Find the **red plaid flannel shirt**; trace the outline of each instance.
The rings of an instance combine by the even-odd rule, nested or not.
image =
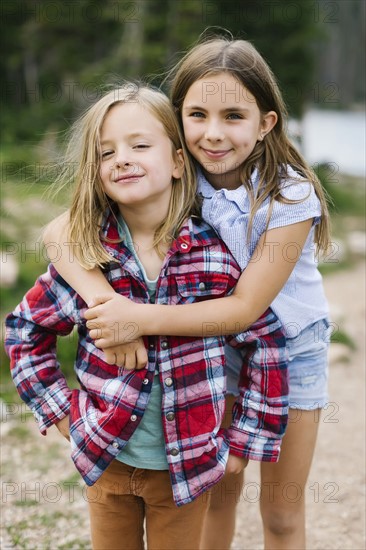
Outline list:
[[[84,303],[50,264],[47,274],[41,276],[6,321],[7,330],[6,347],[11,360],[12,376],[20,396],[32,409],[42,432],[69,414],[72,459],[87,484],[92,485],[121,450],[137,428],[147,405],[157,364],[163,393],[162,415],[167,457],[176,505],[188,503],[221,479],[224,473],[229,452],[241,457],[270,461],[277,461],[287,419],[287,371],[285,342],[280,323],[270,309],[246,333],[229,338],[231,345],[245,347],[246,353],[239,384],[240,394],[234,407],[232,424],[227,431],[220,428],[225,408],[225,374],[224,337],[193,338],[164,336],[149,337],[147,343],[149,361],[147,368],[137,371],[123,371],[104,362],[102,351],[96,348],[88,333],[83,317]],[[221,297],[232,292],[241,270],[225,245],[208,225],[189,219],[166,255],[156,290],[156,302],[162,304],[181,304]],[[116,291],[140,303],[149,302],[147,288],[133,256],[123,243],[113,244],[106,245],[114,260],[104,273]],[[57,360],[56,348],[57,335],[68,335],[76,325],[78,332],[78,350],[74,368],[81,388],[70,390]],[[118,232],[112,215],[105,218],[104,231],[109,240],[118,239]]]

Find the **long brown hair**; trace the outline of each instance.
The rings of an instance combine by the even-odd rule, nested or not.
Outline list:
[[[252,94],[262,115],[270,111],[276,111],[278,118],[277,123],[262,141],[257,142],[251,154],[242,165],[240,175],[242,183],[245,187],[251,200],[251,212],[248,230],[249,236],[255,214],[266,199],[270,199],[268,222],[275,200],[288,203],[299,201],[290,201],[281,195],[281,187],[287,174],[287,167],[291,166],[299,175],[299,180],[307,179],[313,186],[321,205],[322,214],[320,223],[315,227],[315,241],[319,251],[326,251],[330,241],[329,215],[325,191],[316,175],[287,137],[285,129],[285,122],[288,116],[282,96],[275,78],[269,66],[251,43],[244,40],[217,36],[198,43],[180,60],[168,74],[166,80],[169,84],[172,103],[177,113],[182,132],[183,131],[182,114],[182,106],[187,93],[193,83],[207,76],[224,72],[233,76]],[[251,175],[255,167],[259,169],[260,178],[258,191],[255,195],[251,182]]]
[[[182,148],[185,161],[185,168],[182,177],[174,180],[167,216],[156,230],[154,238],[154,246],[160,254],[160,246],[171,242],[177,235],[185,219],[189,216],[199,212],[196,190],[196,180],[194,167],[185,147],[174,111],[167,96],[160,91],[139,83],[126,82],[121,86],[108,92],[85,112],[73,125],[70,130],[68,144],[64,160],[64,167],[57,181],[56,187],[71,182],[75,185],[70,210],[69,237],[75,253],[81,265],[87,269],[106,264],[113,260],[102,245],[100,231],[103,217],[109,207],[113,211],[113,204],[104,191],[100,175],[100,132],[106,115],[116,104],[128,102],[137,102],[161,122],[172,144],[172,154],[176,157],[176,151]]]

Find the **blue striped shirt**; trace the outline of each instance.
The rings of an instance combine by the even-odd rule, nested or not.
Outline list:
[[[314,240],[314,226],[320,221],[321,207],[312,184],[302,178],[288,167],[288,179],[283,182],[281,193],[284,198],[301,202],[291,204],[275,201],[268,226],[269,230],[293,224],[313,218],[314,222],[299,259],[286,283],[271,305],[271,307],[282,323],[287,337],[297,336],[301,330],[315,322],[328,316],[328,307],[323,288],[322,279],[317,267]],[[250,214],[250,201],[247,191],[243,185],[233,190],[223,189],[217,190],[211,186],[202,173],[198,173],[198,190],[204,199],[202,212],[204,220],[215,228],[234,256],[242,269],[246,267],[254,252],[260,238],[266,229],[269,203],[269,199],[265,200],[255,215],[249,243],[247,241],[247,233]],[[293,243],[284,251],[290,262],[294,255],[297,244]],[[258,190],[259,174],[256,169],[252,176],[254,194]],[[274,254],[276,250],[275,243],[268,242],[267,246],[272,246]]]

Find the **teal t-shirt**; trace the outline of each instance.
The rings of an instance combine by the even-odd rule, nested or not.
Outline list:
[[[161,413],[162,394],[159,377],[158,370],[156,369],[149,401],[142,419],[138,427],[124,448],[116,457],[116,459],[131,466],[139,468],[146,468],[156,470],[164,470],[168,469],[168,465],[166,455]],[[148,279],[145,270],[138,257],[127,225],[124,221],[122,217],[119,217],[119,232],[121,237],[134,256],[146,283],[150,297],[151,302],[155,302],[155,295],[158,278],[154,280]]]

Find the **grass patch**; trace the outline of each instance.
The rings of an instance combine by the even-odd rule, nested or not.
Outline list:
[[[336,273],[342,271],[344,271],[351,268],[353,264],[354,263],[350,260],[342,260],[344,261],[330,262],[321,263],[318,265],[318,269],[323,276],[330,274]]]
[[[56,527],[57,524],[59,520],[63,518],[67,519],[68,515],[58,511],[55,512],[51,514],[45,514],[34,516],[33,517],[37,523],[43,526],[50,527]]]
[[[14,502],[14,506],[24,508],[28,507],[32,507],[40,504],[39,503],[37,500],[32,500],[19,500]]]
[[[16,284],[11,288],[0,288],[1,307],[0,314],[1,320],[16,307],[26,293],[34,284],[37,278],[47,270],[48,261],[40,241],[41,228],[51,219],[58,215],[63,208],[69,201],[66,190],[60,193],[54,201],[46,196],[49,185],[44,182],[25,182],[21,175],[14,169],[14,174],[7,178],[2,187],[2,204],[0,210],[3,220],[1,235],[1,248],[16,259],[19,269],[19,274]],[[70,336],[58,338],[58,360],[71,388],[78,386],[73,369],[77,346],[77,335],[74,331]],[[12,402],[17,394],[10,375],[9,360],[2,345],[0,351],[0,360],[1,396],[4,401]],[[7,149],[3,154],[4,161],[10,163],[12,151]],[[15,161],[14,165],[27,163],[27,158]]]
[[[330,212],[343,215],[349,215],[363,217],[365,216],[365,192],[363,179],[355,177],[343,175],[338,173],[334,163],[329,163],[325,164],[320,164],[314,167],[315,171],[330,199]]]
[[[23,520],[6,527],[6,530],[14,547],[27,550],[34,550],[34,548],[45,550],[53,550],[57,548],[79,548],[81,549],[90,548],[90,544],[86,541],[78,539],[59,545],[55,542],[54,535],[54,530],[57,526],[60,520],[68,520],[70,516],[58,511],[50,514],[31,514],[28,519]],[[37,534],[40,529],[42,532],[42,541]],[[75,547],[75,542],[80,545]]]
[[[60,485],[67,488],[71,485],[79,488],[82,489],[84,485],[84,483],[79,473],[76,471],[68,477],[60,481]]]
[[[17,523],[6,527],[6,530],[9,536],[14,547],[17,548],[25,549],[29,548],[27,541],[23,532],[24,530],[30,527],[29,521],[23,520]]]
[[[16,438],[18,442],[19,441],[23,441],[26,439],[28,439],[33,436],[26,427],[19,425],[18,426],[12,427],[8,434],[7,433],[7,437]]]
[[[336,330],[331,336],[331,343],[335,343],[342,344],[346,346],[354,352],[357,348],[355,341],[344,331],[341,329]]]
[[[74,539],[64,544],[59,545],[57,546],[57,550],[68,550],[66,549],[75,550],[90,550],[91,548],[90,542],[82,540],[83,539]]]

